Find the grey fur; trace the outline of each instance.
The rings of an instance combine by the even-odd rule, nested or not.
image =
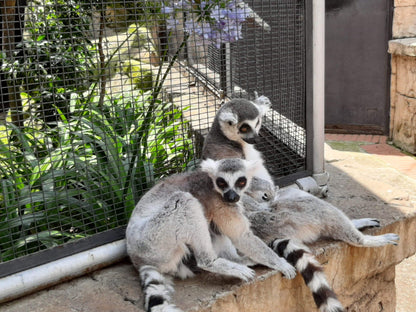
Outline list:
[[[144,195],[134,209],[126,230],[127,251],[135,267],[142,273],[144,267],[156,277],[158,272],[185,278],[193,275],[190,269],[182,261],[192,252],[195,257],[198,267],[211,272],[238,278],[246,281],[252,279],[255,275],[254,271],[246,266],[247,263],[258,263],[280,271],[288,278],[293,278],[296,273],[294,267],[271,250],[265,243],[252,233],[249,222],[244,213],[244,209],[238,200],[244,193],[258,164],[241,159],[226,159],[218,161],[209,159],[201,162],[201,169],[194,172],[170,176],[157,184]],[[158,305],[167,305],[166,311],[174,311],[175,307],[169,303],[169,286],[158,286],[170,284],[157,280],[157,287],[150,283],[142,283],[146,302],[152,302],[151,295]],[[210,232],[210,223],[214,223],[217,229],[215,233]],[[228,192],[233,192],[239,197],[227,198]],[[224,180],[226,187],[218,183],[218,179]],[[247,184],[241,184],[242,178],[246,178]],[[227,256],[233,260],[222,258],[217,255]],[[160,294],[155,294],[154,289],[161,290]],[[238,256],[237,249],[245,258]],[[152,306],[145,308],[152,312]]]
[[[263,159],[261,153],[256,150],[253,144],[249,143],[258,137],[263,117],[271,105],[270,101],[267,97],[263,96],[258,97],[256,93],[256,98],[253,102],[245,99],[234,99],[224,104],[217,113],[210,130],[205,139],[202,151],[202,159],[208,159],[241,158],[258,162],[262,164],[258,169],[254,176],[258,184],[262,183],[268,191],[262,194],[258,189],[250,191],[251,185],[248,191],[252,196],[257,196],[256,199],[263,201],[265,196],[271,199],[275,195],[267,193],[271,190],[274,192],[275,186],[272,178],[263,163]],[[243,133],[239,130],[243,124],[248,124],[251,130],[247,133]]]
[[[375,236],[366,235],[359,231],[360,228],[379,226],[378,220],[368,218],[351,220],[340,210],[331,204],[308,193],[295,188],[279,189],[278,196],[269,206],[269,210],[259,210],[255,203],[251,201],[251,205],[246,205],[246,213],[252,225],[253,232],[261,238],[267,243],[270,243],[277,238],[288,238],[295,239],[304,243],[311,243],[316,241],[320,238],[327,238],[343,241],[355,246],[364,247],[372,247],[383,246],[389,244],[397,245],[398,235],[392,233]]]
[[[325,296],[315,301],[322,312],[339,312],[344,310],[327,282],[322,268],[304,243],[311,243],[323,237],[344,241],[355,246],[368,247],[375,247],[390,244],[396,245],[399,236],[392,233],[376,236],[366,235],[357,230],[366,227],[379,226],[379,221],[370,218],[351,220],[337,208],[330,204],[301,190],[295,189],[278,190],[264,165],[261,155],[244,137],[238,130],[241,124],[245,123],[249,120],[261,120],[271,102],[266,97],[259,97],[254,103],[247,100],[235,99],[227,103],[219,110],[205,141],[202,156],[217,159],[233,157],[259,161],[261,165],[256,173],[242,199],[245,209],[245,213],[250,221],[254,234],[270,245],[279,255],[289,259],[297,259],[292,263],[302,275],[314,295],[325,288]],[[255,108],[259,108],[257,117],[252,115],[253,109],[248,109],[250,105]]]

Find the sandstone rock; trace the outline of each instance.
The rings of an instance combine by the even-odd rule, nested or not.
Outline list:
[[[416,19],[416,6],[403,6],[401,7],[397,7],[394,9],[393,26],[393,38],[414,37],[416,36],[416,23],[414,22]]]
[[[413,38],[407,38],[391,40],[389,42],[389,48],[388,50],[390,54],[395,55],[416,56],[416,38],[411,37]]]
[[[131,82],[137,89],[150,90],[153,85],[153,74],[152,69],[150,65],[133,59],[123,62],[123,72],[130,77]]]
[[[416,0],[396,0],[394,1],[394,5],[395,7],[406,6],[416,6]]]
[[[402,95],[413,98],[416,98],[416,57],[407,56],[397,57],[396,62],[397,69],[396,82],[397,83],[396,88],[397,92]]]
[[[413,154],[416,154],[416,99],[397,94],[395,108],[392,135],[393,142],[398,146],[404,150]]]

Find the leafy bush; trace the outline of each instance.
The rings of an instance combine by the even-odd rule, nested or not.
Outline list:
[[[1,136],[0,153],[1,191],[3,195],[0,205],[0,240],[1,260],[5,261],[17,256],[126,224],[127,219],[141,195],[154,181],[167,174],[183,170],[186,163],[193,158],[193,150],[192,143],[189,137],[182,138],[184,134],[189,133],[188,124],[182,117],[182,113],[170,104],[152,100],[151,92],[120,95],[116,97],[106,96],[103,107],[99,107],[97,96],[92,91],[80,96],[73,93],[70,107],[72,118],[68,120],[62,112],[57,127],[49,128],[40,120],[27,121],[24,129],[19,129],[11,123],[7,123]],[[151,114],[152,123],[143,124],[147,113]]]
[[[68,0],[34,0],[27,7],[27,13],[25,23],[25,34],[22,41],[17,43],[15,52],[12,58],[3,57],[2,64],[2,69],[16,86],[20,86],[30,101],[27,102],[38,116],[48,121],[55,121],[56,111],[54,107],[58,107],[61,111],[66,112],[66,107],[70,94],[75,91],[85,91],[88,87],[96,70],[95,60],[97,56],[96,46],[88,39],[90,31],[89,26],[91,22],[91,10],[87,7],[80,4],[84,1]]]

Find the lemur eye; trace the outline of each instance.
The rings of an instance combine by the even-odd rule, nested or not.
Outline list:
[[[250,127],[246,124],[243,124],[239,129],[240,132],[242,133],[246,133],[250,131]]]
[[[237,179],[236,184],[235,182],[236,187],[242,188],[246,186],[247,180],[245,177],[241,177]]]
[[[220,177],[216,179],[216,183],[219,188],[221,189],[225,189],[228,185],[227,182],[222,178]]]

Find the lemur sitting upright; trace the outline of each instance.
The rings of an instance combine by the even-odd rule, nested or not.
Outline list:
[[[304,243],[312,243],[321,237],[325,237],[344,241],[355,246],[370,247],[383,246],[389,244],[397,245],[400,236],[391,233],[377,236],[364,235],[358,229],[379,226],[379,221],[370,218],[351,220],[340,210],[334,206],[308,193],[298,189],[286,189],[277,191],[272,178],[263,164],[263,160],[260,152],[256,150],[253,144],[253,139],[258,135],[262,119],[270,105],[270,101],[266,97],[262,96],[253,101],[242,99],[234,99],[224,104],[217,113],[203,146],[202,159],[212,158],[217,160],[231,157],[238,157],[251,161],[259,161],[262,165],[258,171],[254,173],[252,181],[242,199],[246,215],[250,221],[253,232],[265,241],[276,253],[285,258],[301,273],[307,285],[311,290],[316,304],[322,312],[337,312],[345,311],[326,279],[321,266]]]
[[[254,160],[263,164],[262,156],[260,152],[256,150],[253,144],[259,135],[259,131],[262,124],[262,118],[270,107],[271,103],[267,97],[261,96],[257,98],[257,94],[255,102],[244,99],[234,99],[226,103],[220,108],[215,117],[210,130],[205,139],[202,151],[202,159],[208,159],[241,158],[249,160]],[[264,180],[274,185],[273,180],[265,166],[261,165],[256,173],[254,178]]]
[[[193,273],[184,262],[190,254],[194,256],[198,267],[207,271],[238,278],[246,281],[252,279],[256,273],[245,264],[261,264],[279,271],[287,278],[293,278],[296,274],[295,268],[274,252],[259,238],[252,233],[249,221],[244,213],[244,208],[240,203],[240,199],[250,182],[252,175],[258,168],[256,163],[237,158],[214,161],[210,159],[202,162],[200,170],[183,174],[177,174],[166,178],[155,185],[142,197],[136,206],[129,221],[126,232],[127,251],[133,264],[140,273],[146,312],[180,312],[170,301],[172,286],[164,274],[169,274],[183,278],[190,277]],[[222,244],[215,244],[212,239],[221,240]],[[238,255],[237,250],[246,257]]]

